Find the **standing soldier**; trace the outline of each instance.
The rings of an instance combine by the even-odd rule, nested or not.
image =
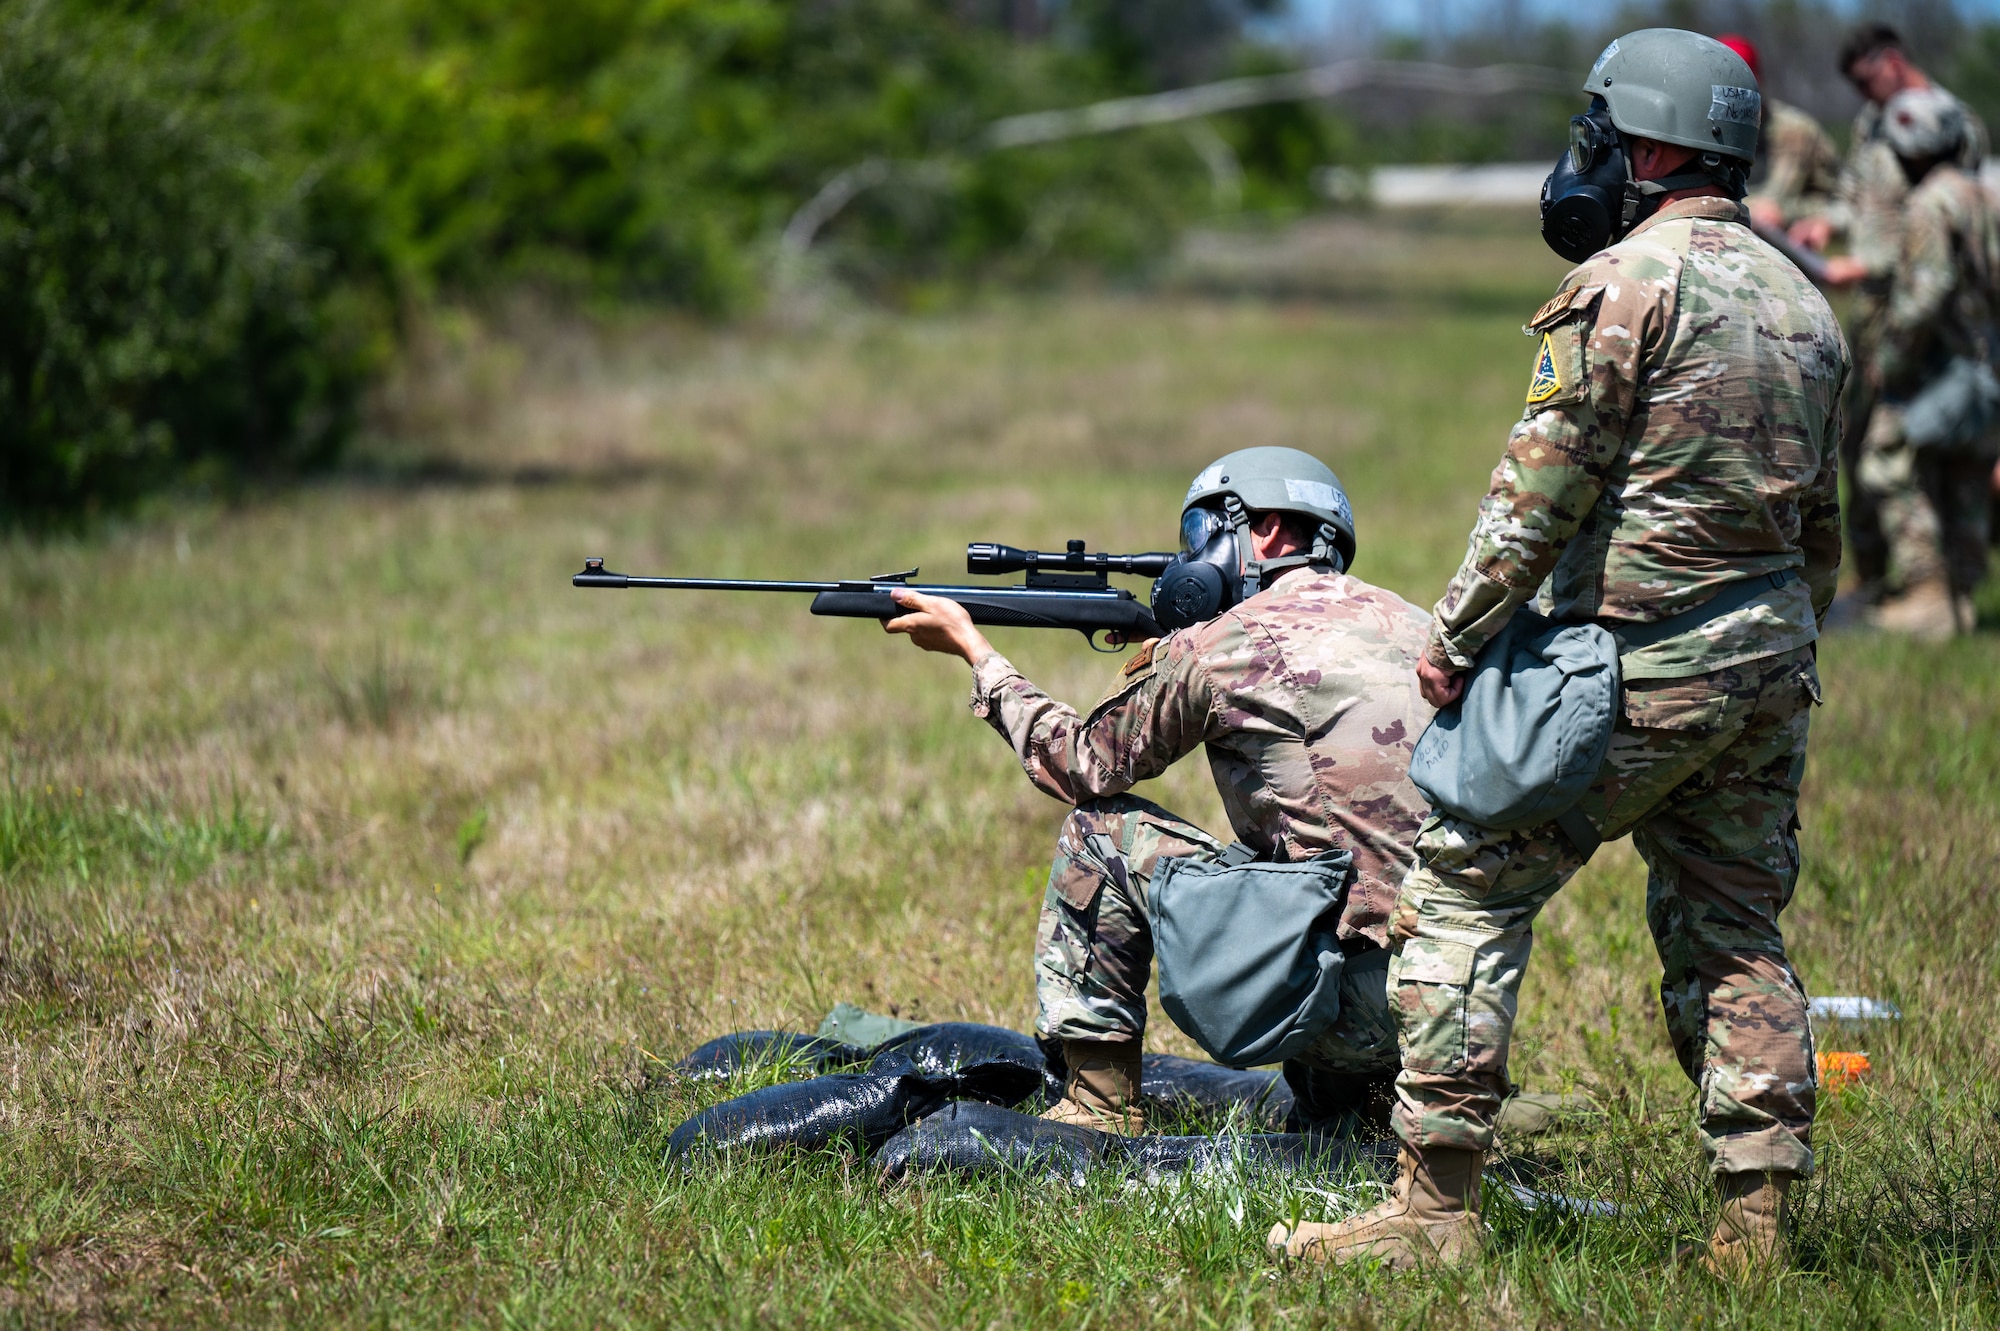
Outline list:
[[[1890,274],[1879,332],[1865,373],[1880,398],[1869,424],[1856,474],[1881,514],[1901,592],[1870,615],[1876,626],[1934,640],[1973,628],[1972,592],[1986,574],[1992,454],[1988,432],[2000,395],[1993,370],[2000,334],[1995,327],[1996,280],[2000,280],[2000,222],[1987,192],[1957,163],[1971,128],[1959,101],[1934,87],[1900,92],[1884,107],[1883,134],[1912,188],[1903,209],[1899,253]]]
[[[1926,73],[1909,59],[1897,30],[1883,23],[1865,23],[1852,33],[1841,50],[1841,71],[1866,101],[1855,120],[1834,203],[1822,214],[1794,223],[1792,239],[1813,249],[1824,249],[1836,236],[1847,239],[1849,254],[1828,260],[1828,276],[1835,285],[1856,287],[1849,329],[1857,364],[1870,365],[1886,311],[1886,285],[1901,248],[1902,209],[1911,187],[1884,135],[1883,108],[1899,92],[1937,87]],[[1856,471],[1875,402],[1875,391],[1866,374],[1855,374],[1850,382],[1841,452],[1851,482],[1847,515],[1847,554],[1861,582],[1865,601],[1879,600],[1887,590],[1888,546],[1871,491],[1859,483]],[[1987,137],[1983,123],[1967,109],[1968,133],[1958,163],[1975,177],[1986,157]]]
[[[1763,112],[1756,159],[1762,178],[1745,202],[1755,227],[1782,232],[1796,221],[1825,212],[1833,200],[1838,184],[1841,161],[1837,146],[1822,125],[1806,111],[1766,95],[1762,99]],[[1719,35],[1716,40],[1743,58],[1762,89],[1761,60],[1756,46],[1747,38],[1734,33]]]
[[[1589,112],[1572,120],[1571,149],[1544,187],[1544,233],[1563,256],[1583,260],[1527,325],[1538,349],[1525,407],[1483,501],[1465,561],[1437,605],[1420,675],[1426,698],[1441,707],[1457,699],[1480,651],[1540,588],[1556,620],[1596,621],[1620,636],[1624,690],[1608,757],[1576,810],[1602,839],[1631,833],[1649,869],[1647,917],[1664,968],[1660,993],[1672,1046],[1698,1093],[1700,1134],[1723,1204],[1705,1260],[1722,1272],[1784,1257],[1783,1205],[1790,1182],[1808,1172],[1816,1086],[1807,1005],[1777,923],[1799,874],[1796,804],[1812,702],[1817,624],[1833,596],[1839,558],[1836,439],[1849,354],[1828,304],[1800,272],[1750,231],[1740,201],[1756,143],[1759,95],[1744,61],[1708,36],[1653,28],[1614,40],[1588,73]],[[1555,824],[1510,833],[1435,813],[1418,833],[1417,864],[1398,894],[1390,982],[1403,1056],[1394,1126],[1405,1147],[1393,1199],[1345,1223],[1272,1232],[1293,1254],[1397,1264],[1469,1258],[1479,1243],[1476,1183],[1508,1082],[1509,1042],[1536,914],[1589,857]],[[1694,626],[1649,635],[1643,631],[1672,617]]]

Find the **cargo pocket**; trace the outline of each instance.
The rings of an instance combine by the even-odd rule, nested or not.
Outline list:
[[[1697,736],[1718,734],[1736,720],[1732,713],[1733,698],[1718,689],[1708,676],[1696,680],[1634,681],[1624,687],[1620,709],[1627,724],[1638,729],[1675,731]]]
[[[1473,945],[1450,940],[1411,939],[1390,963],[1389,987],[1398,1018],[1403,1066],[1416,1072],[1451,1073],[1462,1071],[1468,1063],[1468,1002],[1477,952]]]

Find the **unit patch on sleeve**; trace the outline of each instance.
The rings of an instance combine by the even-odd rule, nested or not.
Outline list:
[[[1152,662],[1157,639],[1149,639],[1143,643],[1131,660],[1126,663],[1121,672],[1125,677],[1132,677],[1149,667]]]
[[[1534,373],[1529,386],[1526,399],[1528,405],[1533,406],[1548,401],[1562,391],[1565,387],[1559,376],[1550,333],[1543,334]]]

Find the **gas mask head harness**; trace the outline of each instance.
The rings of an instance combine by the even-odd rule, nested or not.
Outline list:
[[[1541,198],[1542,238],[1563,259],[1578,264],[1622,237],[1659,207],[1664,195],[1684,189],[1719,186],[1739,201],[1747,189],[1747,165],[1717,152],[1698,152],[1682,170],[1658,179],[1640,182],[1633,177],[1627,138],[1613,123],[1605,99],[1593,96],[1590,110],[1571,119],[1569,146],[1543,184]]]
[[[1343,573],[1347,565],[1334,526],[1321,523],[1311,552],[1262,561],[1254,559],[1250,530],[1254,519],[1236,495],[1226,495],[1217,506],[1189,507],[1182,515],[1180,553],[1156,581],[1152,595],[1152,612],[1161,626],[1171,631],[1203,623],[1257,593],[1273,576],[1292,567],[1312,565]]]

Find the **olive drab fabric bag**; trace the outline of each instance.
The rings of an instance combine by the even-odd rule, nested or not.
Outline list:
[[[1463,820],[1498,830],[1526,829],[1557,821],[1586,856],[1594,851],[1599,840],[1580,817],[1566,817],[1588,789],[1609,750],[1620,701],[1619,644],[1610,631],[1597,624],[1559,624],[1531,611],[1519,610],[1479,654],[1460,700],[1441,710],[1414,747],[1409,777],[1435,808]]]
[[[1439,812],[1495,830],[1524,830],[1554,822],[1587,859],[1601,843],[1601,837],[1576,804],[1589,789],[1608,754],[1620,710],[1622,683],[1620,656],[1652,646],[1742,608],[1797,579],[1797,570],[1787,569],[1731,583],[1702,604],[1652,624],[1620,626],[1615,632],[1599,623],[1562,624],[1523,609],[1480,651],[1460,700],[1441,710],[1414,746],[1409,774],[1412,781]]]
[[[1338,1018],[1340,974],[1345,960],[1334,931],[1354,872],[1351,854],[1340,850],[1298,863],[1257,862],[1247,846],[1236,842],[1217,860],[1170,858],[1158,862],[1148,895],[1161,1005],[1173,1022],[1218,1063],[1238,1068],[1280,1062],[1307,1049]]]

